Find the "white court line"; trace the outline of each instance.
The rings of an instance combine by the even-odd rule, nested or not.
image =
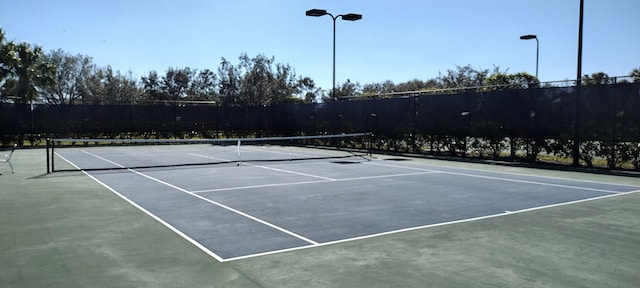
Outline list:
[[[257,257],[261,256],[306,249],[343,243],[382,236],[435,227],[492,218],[505,216],[532,211],[584,202],[640,192],[640,190],[625,192],[613,192],[609,195],[602,196],[549,205],[518,210],[466,219],[407,228],[345,239],[321,243],[316,242],[312,245],[303,246],[236,257],[226,258],[221,258],[188,236],[173,227],[111,188],[83,171],[87,175],[91,178],[115,193],[142,211],[149,215],[198,247],[206,253],[210,255],[220,262],[226,262]],[[455,172],[445,172],[425,169],[382,164],[375,163],[374,165],[378,165],[402,168],[413,170],[423,171],[424,172],[409,173],[390,175],[359,177],[347,179],[338,179],[335,181],[343,181],[387,177],[406,175],[428,174],[437,172],[456,174]],[[174,186],[162,181],[135,171],[129,170],[140,175],[167,185]],[[483,176],[481,177],[496,178],[496,180],[514,180],[504,178]],[[471,174],[457,173],[461,175],[475,177],[480,176]],[[199,198],[199,196],[180,188],[184,192]],[[571,179],[546,177],[550,179],[560,179],[572,181]],[[319,181],[308,181],[311,182],[330,182],[327,180],[321,180]],[[549,183],[544,183],[529,181],[538,184],[544,185]],[[75,166],[73,163],[61,157],[61,158]],[[524,176],[528,175],[509,173]],[[595,190],[605,192],[608,190]],[[581,187],[574,187],[580,189],[585,189]],[[611,183],[600,183],[609,185]],[[373,164],[368,161],[367,164]],[[634,186],[632,185],[623,185],[626,186]],[[205,197],[203,200],[208,201]]]
[[[487,176],[477,175],[464,173],[448,172],[443,171],[442,173],[478,178],[489,179],[503,181],[521,183],[531,184],[538,185],[555,187],[566,188],[579,190],[583,190],[601,192],[613,194],[621,194],[626,192],[613,191],[611,190],[599,189],[584,187],[568,185],[557,184],[541,182],[512,179],[506,178]]]
[[[122,199],[130,204],[134,207],[146,214],[160,223],[169,229],[195,246],[208,255],[220,262],[224,262],[224,259],[215,253],[210,250],[200,243],[173,226],[143,207],[139,205],[114,189],[93,176],[87,172],[81,169],[75,164],[61,155],[57,153],[55,154],[68,163],[73,166],[91,179],[95,181]],[[82,152],[89,153],[84,151]]]
[[[313,245],[317,245],[318,243],[314,241],[303,236],[283,228],[269,222],[248,214],[223,204],[204,197],[193,193],[187,190],[172,184],[166,182],[132,169],[126,169],[129,171],[159,183],[175,189],[186,194],[193,196],[199,199],[215,205],[227,210],[235,213],[262,224],[304,241]],[[107,162],[124,168],[123,166],[110,160],[86,151],[82,151],[85,153],[102,160]]]
[[[242,163],[242,161],[239,162],[243,164],[243,165],[248,166],[259,168],[287,173],[292,174],[303,176],[307,176],[309,177],[322,179],[324,180],[335,181],[335,179],[316,175],[298,172],[287,170],[270,167],[250,164],[248,163]],[[193,153],[188,153],[191,155],[210,159],[224,161],[232,161],[220,158],[204,155]]]
[[[407,232],[426,229],[436,227],[475,221],[506,216],[544,209],[580,203],[602,199],[640,192],[640,190],[625,192],[617,194],[613,194],[561,203],[542,206],[512,211],[483,216],[446,222],[438,223],[395,230],[373,234],[339,240],[320,243],[318,245],[310,246],[302,246],[286,249],[235,257],[225,258],[222,262],[227,262],[281,253],[301,250],[350,242],[389,235],[397,234]]]
[[[438,170],[428,169],[412,167],[405,166],[399,165],[389,164],[385,164],[373,162],[363,162],[370,165],[371,165],[388,167],[406,169],[407,170],[413,170],[431,172],[441,172]],[[378,161],[385,161],[383,160],[375,160]]]
[[[281,151],[270,149],[263,149],[251,146],[243,146],[242,149],[262,152],[270,154],[280,154],[296,156],[305,157],[314,157],[311,155],[332,156],[337,156],[337,153],[328,153],[331,151],[340,151],[338,150],[330,150],[318,151],[319,149],[308,148],[300,147],[294,147],[284,148],[280,150],[287,150],[285,151]],[[300,153],[297,153],[290,151],[297,148],[299,150],[306,150],[308,151],[300,151]],[[313,150],[313,152],[310,152],[307,150]],[[344,155],[344,152],[339,154]]]
[[[420,175],[424,175],[428,174],[439,173],[438,171],[425,171],[421,172],[403,173],[402,173],[371,176],[354,177],[348,178],[337,179],[336,181],[346,181],[361,180],[378,179],[382,178],[399,177],[407,176]]]
[[[278,183],[270,184],[254,185],[240,186],[225,188],[221,188],[201,190],[192,191],[190,192],[196,194],[200,193],[213,192],[225,191],[236,190],[251,189],[260,188],[273,187],[288,186],[299,185],[319,183],[332,182],[336,180],[315,180],[313,181],[292,182],[290,183]]]
[[[229,162],[234,161],[238,161],[236,160],[230,160],[222,158],[215,157],[211,156],[204,155],[193,153],[186,153],[193,156],[195,156],[210,159],[215,160]]]
[[[288,151],[280,151],[265,149],[263,149],[252,147],[243,146],[242,149],[269,153],[270,154],[281,154],[294,156],[298,156],[303,157],[308,156],[308,154],[295,153]],[[316,154],[323,155],[327,155],[329,154],[318,153]]]
[[[259,185],[239,186],[235,187],[223,188],[211,189],[203,190],[191,191],[191,193],[200,193],[215,192],[233,190],[251,189],[258,188],[272,187],[289,186],[298,185],[319,183],[336,182],[349,181],[364,180],[386,178],[407,176],[420,175],[432,174],[433,173],[438,173],[434,171],[430,172],[426,171],[424,172],[404,173],[373,176],[369,176],[346,178],[335,179],[327,180],[307,181],[284,183],[267,184]]]
[[[393,174],[374,176],[368,176],[348,178],[339,179],[310,174],[260,165],[255,165],[248,163],[242,163],[244,165],[269,170],[309,177],[323,179],[320,181],[306,181],[286,183],[281,183],[257,185],[240,186],[227,188],[221,188],[191,191],[191,193],[198,193],[215,192],[233,190],[252,189],[259,188],[274,187],[309,184],[318,183],[340,181],[347,181],[362,180],[382,178],[392,177],[396,177],[436,173],[439,171],[425,169],[413,168],[407,168],[414,170],[423,171],[418,173],[407,173]],[[191,155],[215,160],[226,161],[231,161],[226,159],[193,153],[188,153]],[[384,166],[406,168],[408,167],[389,165],[381,165],[379,166]],[[258,151],[260,149],[251,148]],[[366,164],[370,162],[362,162]]]
[[[601,189],[591,188],[578,186],[557,184],[543,182],[523,180],[489,176],[480,175],[464,173],[443,171],[437,171],[441,173],[464,176],[469,177],[479,178],[503,181],[521,183],[564,188],[601,192],[615,194],[626,193],[624,192]],[[382,164],[369,162],[368,164],[381,166],[385,166],[409,169],[412,170],[418,170],[433,171],[433,170],[417,168],[413,167],[405,167],[400,165]],[[554,178],[550,177],[538,176],[543,178],[561,180],[568,181],[581,182],[578,180],[569,179],[563,178]],[[529,176],[522,174],[512,174],[510,175]],[[606,184],[608,183],[597,183],[599,184]],[[465,168],[458,168],[461,169],[467,169]],[[475,171],[481,171],[480,169]],[[488,172],[487,170],[482,172]],[[500,171],[495,173],[501,173]],[[598,182],[590,182],[592,183],[596,183]],[[627,186],[632,186],[630,185],[624,185]]]
[[[562,180],[567,181],[587,183],[600,184],[612,186],[636,187],[640,187],[639,185],[629,184],[625,184],[605,182],[581,179],[572,179],[564,177],[558,177],[539,175],[534,175],[522,173],[489,170],[470,168],[461,167],[445,166],[441,166],[433,164],[422,163],[418,162],[412,162],[413,164],[423,166],[435,167],[451,169],[460,170],[475,171],[479,172],[500,174],[520,176],[526,177],[547,179]],[[382,165],[401,168],[414,169],[422,169],[420,168],[406,167],[398,165],[382,164],[374,164],[377,165]],[[377,161],[386,161],[382,159],[380,160],[374,160]],[[528,169],[534,169],[533,167]],[[574,171],[580,173],[582,172]]]
[[[250,166],[264,169],[269,170],[281,172],[298,175],[305,176],[322,179],[329,181],[336,181],[337,179],[326,177],[310,174],[292,171],[290,170],[281,169],[259,165],[245,164]]]

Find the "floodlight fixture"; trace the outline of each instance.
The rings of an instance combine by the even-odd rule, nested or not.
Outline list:
[[[362,19],[362,15],[360,14],[349,13],[349,14],[342,15],[341,19],[348,21],[355,21],[360,20]]]
[[[310,16],[315,17],[323,16],[327,14],[327,12],[326,10],[318,9],[313,9],[306,11],[306,16]]]
[[[332,18],[333,22],[333,85],[332,90],[333,100],[337,99],[335,93],[336,92],[335,77],[336,49],[336,21],[339,17],[346,21],[356,21],[362,19],[362,15],[353,13],[343,14],[337,15],[335,16],[323,9],[310,9],[305,12],[305,16],[318,17],[328,15]]]

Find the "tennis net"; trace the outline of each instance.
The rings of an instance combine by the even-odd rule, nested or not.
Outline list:
[[[363,157],[371,154],[370,133],[352,133],[350,134],[282,137],[206,139],[118,139],[56,138],[47,140],[47,173],[65,171],[79,171],[150,168],[224,164],[240,165],[242,163],[328,159],[334,159],[352,157]]]

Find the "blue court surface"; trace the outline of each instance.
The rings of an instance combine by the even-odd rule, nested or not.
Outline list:
[[[219,261],[228,261],[298,249],[303,249],[435,226],[474,220],[589,200],[638,191],[640,187],[588,181],[490,171],[477,164],[474,169],[432,164],[438,162],[407,158],[355,156],[351,157],[308,161],[256,162],[229,163],[214,165],[103,170],[87,170],[85,173],[192,243]],[[170,158],[202,158],[228,160],[208,153],[206,149],[182,151],[173,147],[168,151],[122,148],[122,151],[77,149],[60,149],[59,156],[70,164],[82,169],[83,165],[102,163],[116,167],[134,166],[143,155],[152,155],[158,165]],[[271,148],[269,153],[328,153],[305,148],[282,148],[282,152]]]

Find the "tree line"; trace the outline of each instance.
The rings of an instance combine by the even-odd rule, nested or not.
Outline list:
[[[35,101],[53,105],[86,104],[98,105],[117,104],[152,104],[194,101],[214,103],[218,105],[239,107],[264,106],[285,103],[305,103],[334,101],[332,91],[317,86],[313,79],[296,75],[295,70],[288,64],[276,63],[275,58],[262,55],[250,57],[245,53],[240,54],[237,65],[223,57],[216,70],[184,68],[168,68],[165,72],[150,71],[138,79],[130,72],[123,73],[109,66],[101,67],[93,63],[91,57],[79,54],[73,55],[61,49],[46,52],[39,46],[26,43],[19,43],[6,39],[4,32],[0,26],[0,102],[30,103]],[[396,84],[390,80],[362,85],[349,79],[335,88],[338,97],[361,97],[374,98],[398,92],[449,89],[469,87],[498,87],[502,89],[519,89],[541,87],[538,78],[525,72],[510,74],[497,67],[490,69],[477,69],[468,65],[456,67],[435,78],[424,81],[416,79]],[[583,84],[607,84],[611,80],[606,73],[601,72],[583,76]],[[640,67],[631,72],[632,81],[640,81]]]

